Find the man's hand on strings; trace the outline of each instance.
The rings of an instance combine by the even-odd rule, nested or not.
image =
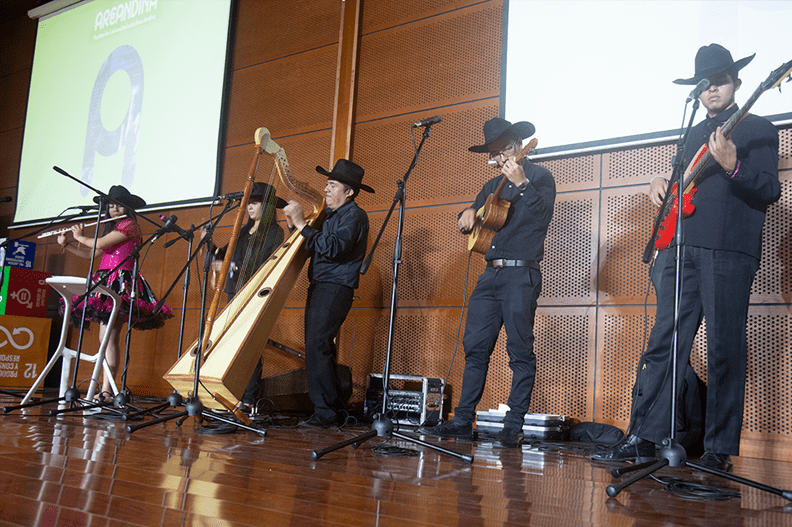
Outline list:
[[[476,211],[472,208],[468,208],[463,211],[458,220],[458,226],[460,231],[464,234],[470,233],[473,229],[475,222],[475,217]]]
[[[528,181],[521,165],[516,162],[510,157],[504,164],[502,168],[502,173],[508,178],[510,182],[519,187]]]
[[[283,210],[289,229],[296,228],[300,231],[306,224],[304,212],[299,202],[292,200],[291,199]]]
[[[668,189],[668,183],[662,176],[656,176],[650,181],[649,195],[651,202],[657,206],[661,206]]]
[[[736,147],[732,141],[723,134],[721,126],[719,127],[710,135],[708,147],[710,152],[713,157],[725,171],[731,173],[736,168],[737,160]]]

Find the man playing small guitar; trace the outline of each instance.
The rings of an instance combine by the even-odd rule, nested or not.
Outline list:
[[[778,158],[779,139],[777,129],[766,119],[745,113],[741,121],[730,119],[740,111],[735,102],[735,92],[742,86],[737,72],[753,59],[753,55],[734,62],[729,51],[716,43],[700,48],[695,59],[695,77],[674,82],[693,86],[708,78],[710,86],[698,97],[708,112],[706,118],[692,129],[683,155],[689,174],[693,168],[701,171],[692,203],[694,210],[682,223],[683,229],[681,298],[678,334],[678,372],[688,367],[692,345],[702,319],[706,319],[707,349],[707,397],[704,428],[704,454],[698,464],[726,471],[730,465],[729,455],[738,455],[742,423],[747,355],[746,327],[751,286],[761,258],[762,232],[767,206],[779,199]],[[646,351],[640,360],[634,395],[629,435],[619,444],[592,457],[599,460],[623,461],[654,457],[655,446],[670,436],[671,400],[671,367],[675,304],[675,246],[661,251],[652,274],[657,291],[657,313]],[[650,198],[659,207],[669,186],[662,178],[655,178],[650,185]],[[705,146],[713,159],[702,167],[695,167]]]
[[[486,268],[480,277],[468,303],[467,321],[464,335],[465,367],[460,397],[453,419],[423,432],[443,437],[470,437],[475,419],[475,409],[483,394],[490,359],[501,329],[505,325],[507,336],[507,351],[513,376],[508,403],[510,409],[505,416],[503,429],[492,446],[514,448],[522,444],[524,416],[528,409],[534,382],[536,361],[533,349],[533,326],[538,297],[541,291],[541,274],[539,265],[544,253],[544,242],[553,211],[556,192],[555,181],[548,170],[524,159],[521,164],[514,161],[522,149],[522,140],[534,134],[534,126],[527,122],[512,123],[500,118],[493,118],[484,124],[484,144],[468,148],[471,152],[486,153],[502,173],[486,183],[473,205],[459,213],[458,226],[463,233],[471,231],[476,223],[476,213],[496,190],[504,177],[508,179],[499,196],[508,206],[503,225],[497,231],[485,252]]]

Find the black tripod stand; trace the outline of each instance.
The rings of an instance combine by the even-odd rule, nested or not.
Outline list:
[[[402,256],[402,238],[405,209],[405,191],[407,179],[417,163],[418,156],[431,131],[431,125],[440,121],[439,117],[428,120],[429,124],[425,125],[422,140],[417,148],[413,159],[403,179],[397,182],[398,189],[390,209],[383,223],[379,233],[366,260],[361,268],[361,274],[365,273],[371,261],[372,257],[397,203],[399,204],[398,226],[394,249],[393,264],[392,287],[387,348],[382,381],[383,392],[382,403],[382,413],[375,415],[370,431],[351,439],[339,443],[324,449],[312,451],[311,456],[316,461],[326,454],[350,445],[356,448],[369,439],[379,436],[388,439],[393,437],[412,442],[457,458],[469,463],[473,463],[473,456],[460,454],[399,432],[394,430],[393,421],[387,416],[388,406],[388,391],[390,368],[395,326],[395,319],[398,301],[397,294],[398,274]]]
[[[666,203],[675,197],[677,205],[675,238],[676,252],[674,294],[673,340],[671,348],[670,373],[671,377],[670,424],[670,436],[664,439],[658,453],[658,460],[612,469],[611,473],[614,478],[633,472],[637,473],[621,483],[609,485],[606,489],[607,496],[615,497],[625,488],[666,466],[683,468],[688,467],[775,494],[792,501],[792,491],[778,489],[771,487],[687,460],[687,454],[684,447],[676,440],[676,430],[678,374],[678,362],[680,346],[679,340],[682,298],[682,268],[685,249],[683,233],[683,201],[687,183],[683,177],[686,144],[699,103],[698,95],[690,94],[694,102],[692,114],[685,131],[678,142],[671,181],[671,185],[675,184],[676,195],[669,189],[657,218],[651,238],[643,260],[648,262],[662,218],[662,211],[669,210]],[[701,161],[705,166],[707,161]]]

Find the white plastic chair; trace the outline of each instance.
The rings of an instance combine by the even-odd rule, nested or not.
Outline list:
[[[72,298],[84,294],[86,289],[86,278],[82,277],[62,276],[54,276],[46,279],[47,283],[60,294],[64,301],[65,309],[59,344],[56,351],[23,399],[21,404],[27,404],[44,380],[59,358],[63,357],[59,394],[62,398],[71,384],[72,362],[77,352],[66,347],[68,331],[70,325]],[[118,389],[105,357],[105,353],[111,332],[107,330],[95,355],[80,354],[80,359],[95,363],[86,398],[92,400],[100,385],[99,380],[100,369],[104,368],[104,374],[110,381],[111,387],[114,395],[118,393]],[[94,291],[108,296],[112,299],[113,305],[107,326],[111,328],[117,317],[121,299],[115,292],[101,285],[96,287]]]

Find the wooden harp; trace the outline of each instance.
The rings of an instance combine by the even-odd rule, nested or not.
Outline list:
[[[260,353],[307,258],[303,237],[298,230],[293,231],[218,315],[217,310],[223,290],[254,180],[259,157],[262,151],[272,155],[281,182],[293,191],[304,196],[313,207],[306,220],[309,225],[317,226],[324,216],[324,200],[323,195],[291,177],[285,152],[270,137],[265,127],[256,131],[256,150],[245,187],[242,201],[217,284],[213,301],[207,313],[203,342],[194,341],[163,378],[184,396],[197,397],[206,408],[228,409],[238,403],[241,398]],[[199,394],[193,393],[198,344],[202,350]]]

